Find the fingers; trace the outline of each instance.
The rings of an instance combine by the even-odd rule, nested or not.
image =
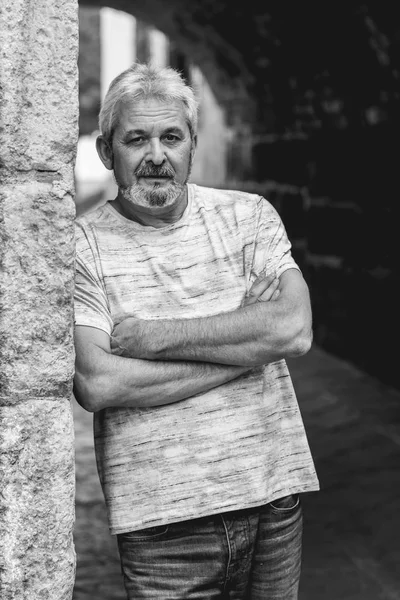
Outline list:
[[[121,340],[119,334],[119,330],[121,329],[120,324],[120,322],[116,323],[114,323],[114,328],[111,334],[110,339],[110,345],[112,353],[116,355],[122,355],[124,351],[123,347],[120,343]]]
[[[112,334],[110,337],[110,346],[113,353],[117,353],[120,348],[118,343],[116,339]]]
[[[276,287],[276,282],[280,283],[275,277],[271,276],[266,277],[262,276],[256,279],[252,285],[249,291],[248,296],[254,298],[252,297],[258,298],[266,292],[270,292],[270,296],[275,291]]]
[[[247,306],[253,304],[258,301],[265,301],[276,300],[279,295],[279,279],[274,276],[260,276],[255,280],[250,289],[244,301],[244,306]]]
[[[259,302],[276,300],[278,297],[280,292],[279,287],[279,279],[274,279],[272,282],[264,292],[258,296],[257,301]]]
[[[124,356],[127,352],[125,348],[118,343],[117,339],[112,336],[111,335],[110,342],[111,353],[118,356]]]
[[[272,296],[270,300],[272,301],[276,300],[279,296],[280,294],[280,290],[278,289],[280,288],[276,289]]]

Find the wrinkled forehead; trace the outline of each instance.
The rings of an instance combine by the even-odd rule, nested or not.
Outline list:
[[[154,97],[141,97],[135,98],[126,97],[121,99],[118,104],[114,118],[114,130],[139,129],[137,130],[159,129],[171,127],[178,127],[182,129],[191,131],[191,127],[188,119],[186,108],[182,101],[178,100],[167,100]]]

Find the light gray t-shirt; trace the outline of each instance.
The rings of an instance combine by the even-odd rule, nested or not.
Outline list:
[[[93,415],[97,465],[108,512],[110,531],[115,534],[264,504],[287,494],[317,490],[318,482],[293,387],[285,361],[281,360],[252,371],[212,390],[173,404],[147,408],[107,408]],[[289,242],[281,219],[270,203],[260,196],[234,191],[224,191],[188,184],[188,206],[179,222],[160,229],[143,226],[122,216],[109,203],[77,220],[76,235],[77,244],[75,310],[75,324],[96,327],[111,335],[114,323],[129,315],[144,319],[180,319],[204,317],[238,309],[253,281],[261,272],[281,275],[286,269],[298,268],[291,255]]]

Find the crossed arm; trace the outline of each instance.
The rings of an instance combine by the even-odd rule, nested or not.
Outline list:
[[[111,340],[106,333],[94,328],[78,326],[75,332],[76,357],[75,396],[84,408],[93,412],[107,407],[118,406],[146,407],[172,403],[209,390],[232,380],[254,367],[287,357],[305,354],[311,346],[311,311],[307,286],[298,270],[290,269],[281,276],[278,292],[276,282],[266,279],[259,279],[253,285],[243,306],[234,312],[198,319],[145,321],[131,317],[121,322],[114,330]]]

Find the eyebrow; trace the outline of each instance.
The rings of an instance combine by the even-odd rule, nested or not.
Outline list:
[[[143,135],[145,136],[149,134],[144,130],[142,129],[131,129],[126,132],[123,139],[125,140],[130,137],[136,135]],[[184,136],[184,131],[179,127],[177,126],[167,127],[164,131],[163,130],[161,135],[164,135],[172,133],[176,133],[181,135]]]
[[[140,134],[144,134],[145,132],[144,130],[140,129],[130,129],[124,134],[127,135]]]

